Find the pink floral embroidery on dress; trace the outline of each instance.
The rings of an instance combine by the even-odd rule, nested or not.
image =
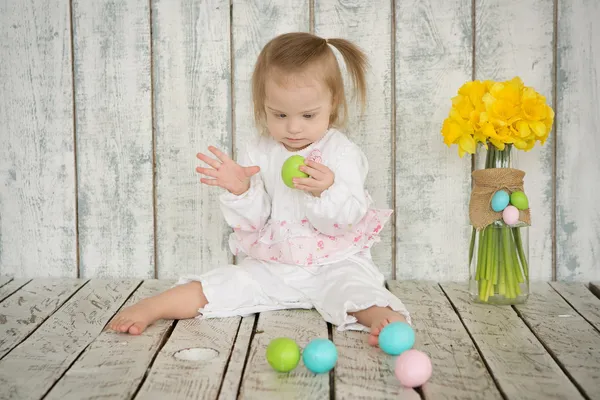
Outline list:
[[[356,233],[356,235],[354,239],[354,243],[358,243],[362,238],[363,236],[363,234],[361,230],[357,230]]]
[[[308,156],[307,159],[313,161],[317,163],[322,163],[322,154],[320,150],[318,149],[313,149]]]
[[[312,265],[313,263],[313,255],[311,254],[309,254],[306,261],[307,265]]]

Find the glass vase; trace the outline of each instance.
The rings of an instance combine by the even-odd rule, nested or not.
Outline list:
[[[472,227],[472,232],[469,250],[469,292],[472,300],[478,303],[510,305],[524,303],[528,299],[529,293],[529,225],[523,222],[507,225],[501,218],[478,230]],[[485,159],[485,168],[518,168],[512,146],[506,145],[504,150],[499,150],[489,143],[487,151],[483,145],[477,149],[477,155],[481,160]]]

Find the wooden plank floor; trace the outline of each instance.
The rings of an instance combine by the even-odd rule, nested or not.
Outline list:
[[[471,303],[464,286],[459,284],[409,281],[389,281],[389,288],[401,298],[412,313],[416,335],[415,347],[431,355],[434,376],[421,388],[411,389],[401,387],[393,373],[393,358],[366,344],[367,333],[339,332],[327,325],[315,310],[284,310],[237,318],[208,320],[158,321],[139,337],[105,331],[105,325],[120,308],[168,288],[173,282],[153,280],[14,279],[0,276],[0,399],[311,399],[600,399],[600,283],[589,284],[558,282],[532,284],[532,294],[527,304],[516,306],[488,306]],[[301,347],[316,337],[330,337],[338,347],[339,358],[335,369],[328,374],[316,375],[307,370],[301,362],[291,373],[279,374],[270,368],[263,355],[268,342],[279,335],[294,338]]]

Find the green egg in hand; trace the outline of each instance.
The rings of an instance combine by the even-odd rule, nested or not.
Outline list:
[[[282,167],[281,175],[284,182],[289,188],[294,188],[293,178],[307,178],[309,175],[299,170],[300,166],[304,165],[304,157],[297,155],[293,155],[287,159],[284,163]]]

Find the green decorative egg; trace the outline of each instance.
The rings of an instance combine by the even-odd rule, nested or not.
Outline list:
[[[304,157],[297,155],[293,155],[286,160],[283,165],[281,175],[284,182],[289,188],[294,188],[293,178],[306,178],[309,176],[307,174],[299,170],[300,166],[304,165]]]
[[[300,349],[296,342],[289,338],[281,337],[272,340],[269,344],[266,351],[266,359],[273,369],[279,372],[288,372],[294,369],[298,365],[300,358]]]
[[[529,208],[528,199],[526,195],[521,191],[516,191],[511,194],[510,199],[510,203],[518,209],[520,210],[524,210],[528,208]]]

